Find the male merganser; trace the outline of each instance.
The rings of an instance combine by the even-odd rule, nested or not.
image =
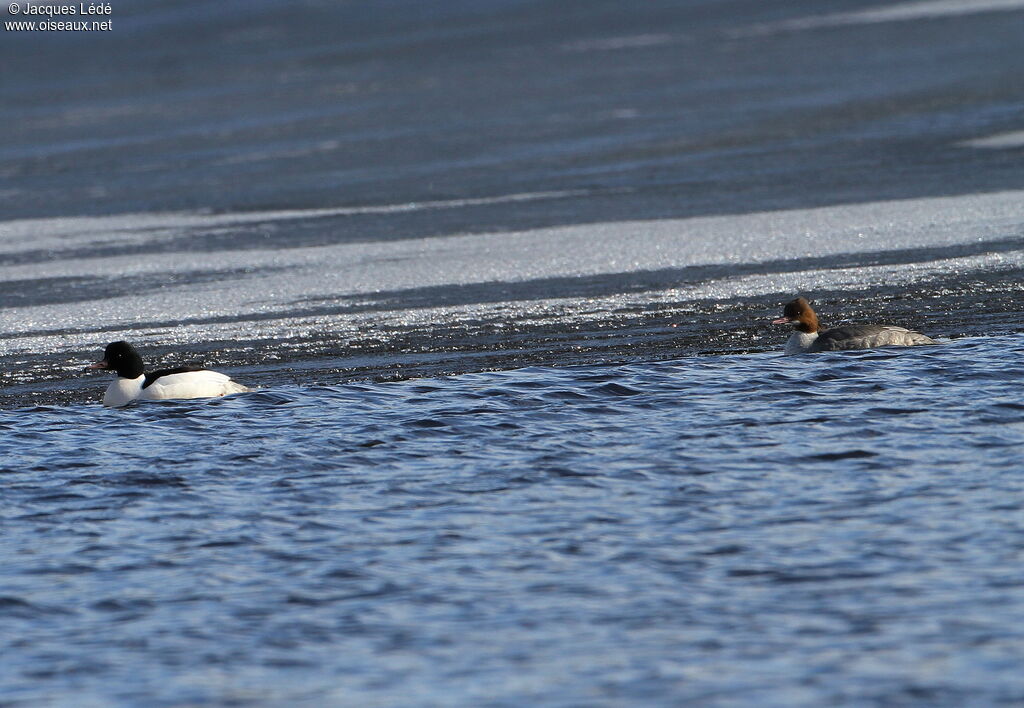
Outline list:
[[[936,344],[934,340],[920,333],[900,327],[885,325],[849,325],[822,330],[815,313],[806,299],[798,297],[785,305],[783,317],[773,320],[772,324],[793,324],[795,330],[788,340],[784,352],[787,355],[811,352],[872,348],[886,346],[906,346]]]
[[[105,348],[103,360],[93,364],[87,369],[104,369],[116,371],[118,377],[106,390],[103,400],[103,406],[116,407],[124,406],[135,400],[187,399],[213,397],[249,391],[250,389],[232,380],[226,375],[194,366],[189,366],[159,370],[144,375],[142,360],[135,348],[127,342],[119,341],[110,344]]]

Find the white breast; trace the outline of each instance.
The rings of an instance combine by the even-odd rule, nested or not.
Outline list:
[[[809,350],[818,337],[818,333],[807,333],[799,331],[794,331],[788,339],[784,351],[784,355],[793,355],[803,353]]]
[[[124,406],[139,397],[142,390],[142,385],[145,377],[141,375],[134,379],[130,379],[118,377],[107,387],[103,400],[103,405],[110,407],[119,407]]]

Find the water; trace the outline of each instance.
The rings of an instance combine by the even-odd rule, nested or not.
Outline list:
[[[388,705],[950,705],[1024,704],[1021,579],[1021,353],[1024,328],[1023,0],[788,0],[645,0],[379,0],[374,2],[138,0],[112,4],[111,32],[4,32],[0,47],[0,521],[0,706]],[[222,400],[174,402],[110,411],[97,406],[110,377],[81,370],[116,339],[134,342],[150,370],[202,361],[261,391]],[[810,298],[824,322],[900,324],[946,340],[942,347],[780,358],[786,333],[768,324],[797,293]]]
[[[92,404],[0,412],[3,503],[0,542],[0,677],[5,705],[767,705],[1019,705],[1024,699],[1024,601],[1019,570],[1024,550],[1024,479],[1019,462],[1024,436],[1024,335],[960,339],[934,347],[785,357],[774,354],[724,355],[614,366],[540,367],[394,382],[274,388],[218,400],[156,403],[111,411]]]

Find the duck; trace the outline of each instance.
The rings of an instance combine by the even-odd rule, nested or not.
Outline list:
[[[97,369],[114,371],[118,376],[107,388],[103,398],[103,405],[109,407],[123,407],[136,400],[190,399],[216,397],[250,391],[248,387],[234,381],[227,375],[195,366],[187,366],[158,370],[145,374],[142,358],[132,345],[124,341],[117,341],[107,345],[104,351],[103,359],[89,366],[87,370]]]
[[[771,322],[776,325],[792,324],[795,330],[786,342],[784,354],[789,355],[811,352],[863,349],[891,346],[935,345],[936,341],[921,333],[897,326],[883,325],[849,325],[825,329],[821,327],[816,314],[808,301],[801,296],[785,304],[783,316]]]

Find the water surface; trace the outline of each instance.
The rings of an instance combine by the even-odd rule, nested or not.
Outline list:
[[[0,411],[0,557],[0,677],[5,705],[623,705],[1019,705],[1024,699],[1024,599],[1020,570],[1024,545],[1024,480],[1019,463],[1024,434],[1024,336],[960,339],[940,346],[784,358],[775,354],[694,357],[658,363],[525,369],[403,381],[272,388],[224,399],[143,404],[120,411],[85,405]]]

